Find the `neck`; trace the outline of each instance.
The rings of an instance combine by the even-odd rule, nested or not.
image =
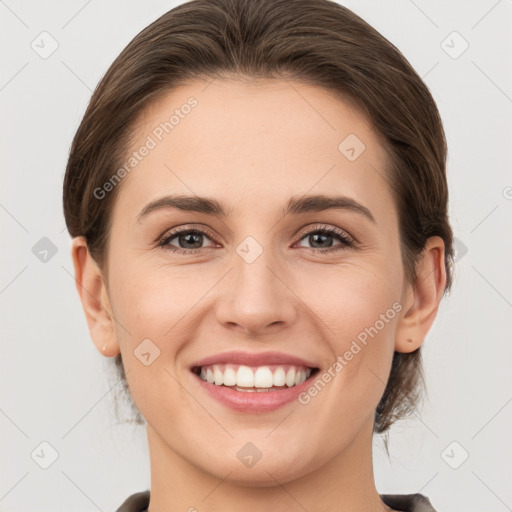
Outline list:
[[[389,511],[380,498],[374,484],[372,453],[372,432],[373,424],[369,423],[367,427],[341,452],[335,455],[325,464],[292,481],[282,482],[268,473],[268,482],[263,484],[259,482],[257,488],[238,484],[230,479],[230,471],[222,477],[217,477],[202,470],[169,448],[148,423],[147,430],[150,456],[151,478],[150,502],[148,512],[177,511],[237,512],[241,510],[284,512],[311,512],[323,510],[361,512]]]

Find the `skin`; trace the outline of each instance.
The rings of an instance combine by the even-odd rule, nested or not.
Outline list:
[[[399,246],[398,216],[386,177],[387,158],[380,139],[357,109],[315,86],[281,80],[250,82],[234,79],[195,81],[171,91],[144,111],[134,132],[133,151],[141,147],[150,132],[193,95],[199,103],[123,180],[114,206],[106,269],[98,269],[83,237],[74,238],[72,250],[77,285],[92,338],[99,352],[110,358],[121,352],[133,400],[146,420],[151,469],[150,512],[196,510],[212,512],[250,511],[390,510],[380,499],[374,483],[372,460],[372,433],[375,409],[383,393],[394,351],[411,352],[422,344],[434,320],[446,282],[443,241],[438,237],[429,238],[417,268],[417,283],[406,281]],[[208,397],[188,369],[198,359],[229,350],[256,352],[274,350],[303,357],[326,371],[365,327],[371,326],[397,301],[403,308],[306,406],[295,401],[273,412],[253,414],[236,412]],[[137,223],[137,215],[149,202],[171,193],[213,197],[231,210],[225,218],[174,209],[157,210]],[[357,212],[337,209],[283,216],[282,209],[291,196],[335,193],[350,197],[370,210],[376,223]],[[196,251],[184,255],[156,245],[155,241],[177,227],[191,226],[212,232],[197,240],[201,249],[176,236],[171,243],[174,248]],[[302,232],[308,227],[337,227],[359,242],[348,248],[335,236],[317,242]],[[349,161],[337,147],[352,132],[367,146],[355,161]],[[264,252],[249,265],[235,250],[248,235],[257,240]],[[134,356],[134,350],[147,337],[160,349],[160,355],[147,367]],[[235,455],[249,441],[263,454],[260,460],[249,469]],[[335,244],[341,250],[321,253]]]

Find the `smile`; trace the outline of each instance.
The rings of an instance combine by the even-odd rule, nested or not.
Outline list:
[[[207,366],[196,367],[192,370],[204,381],[219,386],[229,387],[238,391],[247,392],[262,392],[277,391],[293,387],[301,384],[310,377],[314,369],[299,365],[289,365],[283,364],[279,365],[251,366],[231,364],[215,364]]]
[[[237,412],[248,413],[269,413],[297,401],[300,394],[308,388],[320,369],[299,364],[287,364],[283,363],[270,365],[251,366],[240,364],[215,362],[217,363],[191,367],[194,380],[199,386],[200,392],[221,405]]]

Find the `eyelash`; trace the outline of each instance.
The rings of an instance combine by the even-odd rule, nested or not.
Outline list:
[[[319,233],[336,237],[342,244],[324,249],[310,248],[314,253],[319,252],[323,254],[329,253],[349,248],[353,248],[356,244],[343,230],[329,226],[323,226],[309,229],[302,233],[299,239],[300,242],[306,237],[310,235]],[[158,246],[175,253],[179,253],[183,255],[194,253],[195,254],[201,254],[203,250],[208,248],[190,249],[183,249],[174,247],[169,245],[170,241],[180,235],[189,234],[197,234],[206,235],[210,240],[214,238],[208,230],[195,228],[195,229],[186,228],[174,231],[165,235],[160,240]]]

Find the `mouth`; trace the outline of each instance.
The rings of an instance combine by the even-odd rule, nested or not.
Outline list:
[[[299,396],[307,389],[321,369],[313,362],[290,354],[275,352],[256,353],[237,351],[232,351],[207,357],[193,363],[189,368],[200,393],[204,393],[208,399],[212,399],[223,407],[227,407],[237,412],[250,413],[264,413],[274,411],[286,405],[298,400]]]
[[[193,366],[191,371],[204,382],[211,385],[225,388],[229,388],[238,392],[251,393],[258,393],[277,392],[300,386],[305,382],[314,379],[320,368],[294,364],[280,364],[253,366],[227,363],[229,364],[213,364],[201,366]]]

